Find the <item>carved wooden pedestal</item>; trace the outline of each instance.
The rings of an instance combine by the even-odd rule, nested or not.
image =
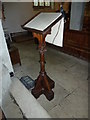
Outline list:
[[[62,14],[60,13],[47,13],[43,12],[45,13],[40,13],[35,16],[28,21],[23,25],[21,26],[26,30],[31,31],[33,33],[33,37],[38,39],[39,43],[40,60],[40,72],[38,77],[35,81],[35,87],[32,91],[32,94],[37,98],[42,94],[44,94],[48,100],[52,100],[54,97],[54,91],[53,93],[52,88],[54,88],[54,84],[55,84],[53,80],[50,79],[45,71],[45,67],[44,52],[46,51],[45,46],[46,46],[45,39],[45,38],[47,34],[51,34],[51,29],[57,22],[61,20],[62,16]]]
[[[48,100],[52,100],[54,97],[54,91],[53,93],[52,88],[54,88],[54,81],[50,79],[48,75],[46,74],[45,69],[45,65],[44,52],[46,51],[45,47],[46,45],[45,40],[45,36],[44,36],[41,34],[33,33],[33,36],[37,38],[39,41],[39,45],[40,59],[40,69],[41,69],[38,77],[35,82],[35,87],[32,91],[32,94],[36,97],[34,98],[38,98],[41,94],[44,94]]]

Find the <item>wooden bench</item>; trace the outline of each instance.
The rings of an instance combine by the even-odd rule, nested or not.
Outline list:
[[[19,52],[18,48],[14,46],[13,46],[9,49],[9,53],[10,55],[11,61],[13,65],[19,63],[21,66],[21,62]]]

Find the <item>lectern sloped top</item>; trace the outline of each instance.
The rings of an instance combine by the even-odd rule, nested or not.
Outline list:
[[[35,30],[39,32],[43,32],[44,31],[48,28],[53,26],[54,25],[62,18],[62,14],[60,13],[42,13],[44,12],[41,13],[32,19],[33,20],[28,21],[28,23],[26,23],[23,27],[27,29]]]

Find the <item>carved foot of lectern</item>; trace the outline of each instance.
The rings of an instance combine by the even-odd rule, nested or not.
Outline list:
[[[54,83],[55,85],[54,81],[49,78],[46,74],[46,72],[43,76],[41,72],[39,76],[36,80],[35,87],[32,91],[32,95],[33,94],[35,98],[37,98],[42,94],[44,94],[48,100],[52,100],[54,97],[54,91],[53,93],[52,88],[54,88]]]
[[[44,52],[46,51],[45,46],[46,45],[45,42],[45,36],[43,37],[44,36],[39,34],[33,33],[33,36],[37,38],[38,38],[39,42],[39,46],[40,56],[40,66],[41,68],[40,73],[38,77],[35,82],[35,87],[32,91],[32,95],[33,94],[35,98],[37,98],[42,94],[44,94],[48,100],[52,100],[54,97],[54,91],[53,93],[52,88],[54,88],[54,84],[55,84],[53,80],[52,81],[46,73],[45,71],[45,67]]]

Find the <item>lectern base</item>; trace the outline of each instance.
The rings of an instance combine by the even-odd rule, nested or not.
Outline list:
[[[49,101],[53,99],[54,97],[54,92],[52,91],[52,87],[53,89],[55,85],[54,81],[49,78],[46,74],[42,75],[40,74],[36,80],[35,87],[32,91],[33,96],[36,98],[37,98],[42,94],[44,94]]]

